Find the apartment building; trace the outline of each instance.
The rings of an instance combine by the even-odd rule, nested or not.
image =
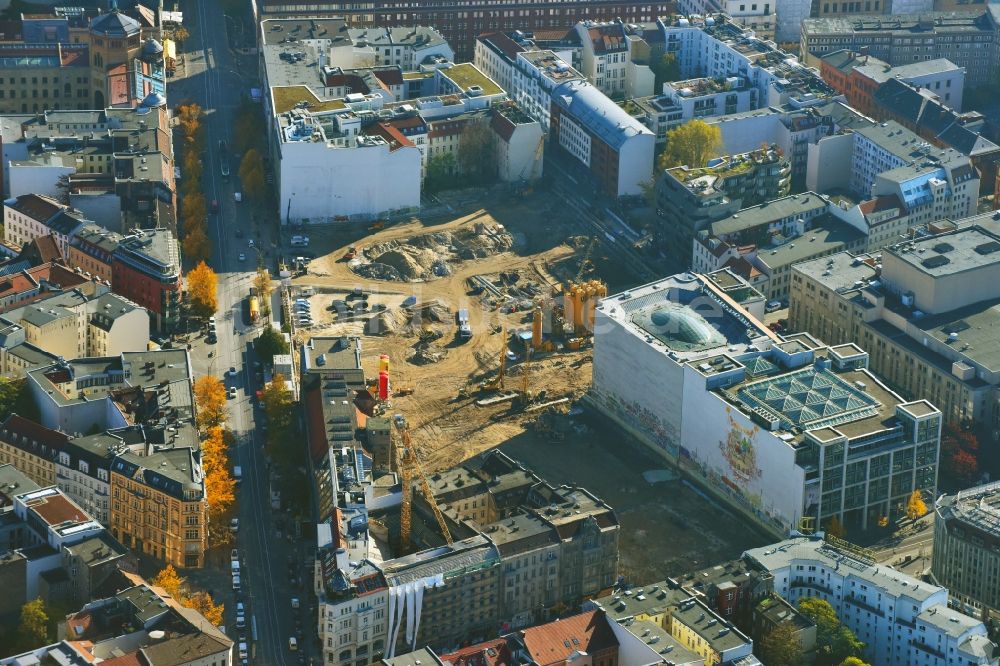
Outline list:
[[[748,80],[739,76],[731,76],[724,78],[697,78],[664,83],[661,104],[668,102],[681,111],[680,124],[712,116],[727,115],[749,111],[758,107],[757,97],[758,91]]]
[[[45,298],[46,294],[64,289],[70,289],[83,286],[90,280],[81,273],[70,270],[60,263],[51,261],[29,268],[17,269],[23,262],[17,262],[5,267],[6,271],[0,282],[0,314],[33,301]],[[0,369],[0,375],[4,371]]]
[[[111,506],[109,527],[112,535],[130,549],[177,567],[198,568],[204,565],[205,552],[208,546],[208,509],[199,452],[191,447],[157,451],[155,456],[123,453],[115,458],[111,467],[110,482]]]
[[[149,326],[153,331],[170,332],[176,330],[180,323],[183,280],[181,273],[180,250],[178,241],[170,229],[157,228],[134,231],[121,239],[114,251],[112,261],[112,291],[144,308],[149,316]]]
[[[680,258],[690,261],[692,241],[713,222],[727,217],[743,208],[747,208],[788,195],[790,186],[790,168],[786,159],[774,147],[743,154],[728,156],[714,160],[706,167],[694,168],[684,166],[667,169],[661,174],[656,183],[657,221],[656,235],[666,249]]]
[[[315,0],[289,2],[285,0],[265,0],[258,5],[258,11],[264,16],[299,15],[312,16],[333,14],[343,17],[351,28],[376,26],[385,27],[400,25],[433,25],[452,47],[459,58],[472,58],[476,37],[486,32],[522,30],[526,31],[562,28],[568,30],[583,18],[607,21],[621,19],[626,23],[652,22],[659,16],[674,13],[675,5],[670,2],[658,2],[647,5],[639,5],[618,0],[574,0],[568,3],[545,3],[529,7],[512,7],[501,0],[476,0],[458,5],[446,3],[423,3],[416,5],[398,0],[380,0],[374,6],[370,3],[350,3]]]
[[[113,258],[118,245],[125,236],[94,224],[86,224],[77,230],[70,242],[66,264],[82,272],[88,277],[92,276],[110,283],[113,277]]]
[[[706,16],[666,16],[658,21],[667,53],[675,55],[682,76],[686,79],[701,78],[723,80],[735,75],[744,76],[756,89],[756,108],[789,104],[793,108],[800,109],[835,100],[836,92],[814,72],[799,62],[796,57],[763,40],[750,31],[724,15]]]
[[[616,621],[600,610],[591,610],[561,619],[439,654],[428,647],[380,660],[382,666],[412,666],[416,661],[435,666],[490,662],[494,660],[513,666],[562,666],[582,659],[595,666],[644,666],[660,662],[681,666],[705,666],[705,659],[688,650],[660,627],[647,621]],[[760,663],[755,661],[745,661],[746,666]],[[669,663],[663,656],[669,655]]]
[[[165,97],[152,92],[135,108],[104,108],[84,111],[46,110],[36,114],[6,116],[1,124],[4,160],[2,167],[5,196],[16,197],[26,194],[39,194],[62,200],[68,197],[69,205],[80,212],[82,217],[110,230],[121,232],[134,228],[176,228],[173,149]]]
[[[997,518],[1000,511],[1000,483],[994,482],[939,497],[934,506],[935,513],[932,570],[935,581],[948,588],[951,595],[975,607],[1000,608],[1000,556],[997,546],[1000,535]]]
[[[897,197],[912,227],[945,218],[957,219],[973,214],[980,192],[980,176],[969,157],[951,148],[936,148],[896,122],[890,121],[874,125],[863,126],[816,142],[808,147],[807,182],[821,191],[848,190],[861,201],[887,196]]]
[[[595,87],[588,83],[572,81],[560,85],[553,92],[550,141],[576,160],[604,193],[614,197],[641,194],[643,184],[649,181],[652,174],[655,138],[652,132],[625,112]]]
[[[606,299],[596,308],[593,388],[587,399],[652,450],[699,479],[711,494],[777,535],[811,520],[823,524],[835,515],[844,525],[865,526],[885,517],[893,521],[902,515],[906,498],[917,488],[934,497],[942,414],[926,400],[904,401],[868,369],[868,353],[852,343],[826,347],[804,334],[782,338],[769,331],[727,294],[736,287],[726,290],[704,276],[683,274]],[[884,444],[875,450],[869,444],[875,436]]]
[[[707,665],[734,666],[738,664],[761,664],[752,653],[753,645],[751,639],[708,606],[700,594],[682,588],[670,579],[658,583],[614,590],[613,594],[587,601],[583,609],[606,613],[609,620],[640,635],[657,634],[675,646],[666,654],[672,662],[674,650],[678,651],[680,659],[677,663],[690,663],[693,656],[697,655],[698,662]]]
[[[880,86],[873,95],[874,117],[884,120],[895,121],[919,136],[930,144],[939,148],[949,148],[969,157],[980,176],[980,197],[993,192],[997,170],[996,161],[1000,154],[1000,147],[986,136],[987,130],[984,116],[976,111],[961,113],[952,109],[939,93],[898,80],[889,80]]]
[[[655,76],[647,63],[642,63],[633,53],[633,42],[642,38],[634,34],[631,28],[619,20],[611,22],[597,22],[588,20],[575,24],[574,29],[580,45],[580,70],[603,93],[615,99],[628,98],[653,94]]]
[[[80,109],[91,108],[90,50],[88,44],[68,44],[6,43],[0,46],[0,113],[35,113],[49,109]]]
[[[1000,267],[1000,237],[975,222],[940,234],[917,237],[883,249],[879,258],[842,254],[793,266],[790,302],[789,323],[794,330],[807,330],[834,344],[853,341],[871,351],[871,368],[904,395],[925,397],[940,407],[946,421],[995,429],[1000,423],[997,396],[998,379],[991,361],[996,345],[989,332],[995,317],[996,273]]]
[[[354,58],[345,64],[332,59],[329,65],[352,69],[362,67],[394,66],[404,71],[414,71],[419,69],[421,65],[455,61],[455,54],[445,38],[433,27],[417,25],[411,27],[394,26],[390,27],[355,28],[346,30],[353,44]],[[283,25],[280,20],[269,19],[261,23],[265,31],[274,29],[273,25]],[[336,49],[331,56],[343,51],[346,49]]]
[[[864,52],[894,67],[944,58],[965,70],[967,83],[975,86],[989,83],[997,66],[997,29],[1000,10],[988,4],[984,7],[965,12],[934,12],[923,10],[917,13],[878,17],[852,16],[832,18],[805,18],[802,23],[800,51],[808,64],[819,67],[819,57],[836,50],[847,49],[859,53]]]
[[[704,15],[725,14],[732,18],[734,22],[752,31],[757,38],[774,42],[778,37],[778,26],[785,22],[784,13],[796,10],[795,3],[782,3],[780,16],[776,2],[748,2],[740,0],[682,0],[678,4],[679,13],[683,15]],[[798,41],[798,33],[796,27],[793,38],[783,37],[780,42]],[[808,7],[804,13],[808,15]]]
[[[198,612],[183,606],[161,588],[150,585],[138,574],[123,572],[116,576],[115,595],[85,601],[83,606],[60,623],[59,633],[74,639],[58,644],[60,651],[68,647],[83,657],[83,663],[92,663],[103,655],[114,655],[104,661],[123,660],[154,663],[172,666],[231,666],[236,663],[235,642]],[[131,629],[123,633],[122,626]]]
[[[127,351],[145,351],[149,340],[149,319],[146,310],[112,292],[107,285],[90,282],[78,288],[51,291],[33,299],[27,304],[9,308],[0,315],[0,323],[20,328],[22,335],[14,335],[12,330],[4,345],[10,347],[28,344],[58,357],[71,358],[91,356],[114,356]]]
[[[773,574],[776,592],[793,604],[804,598],[815,597],[829,602],[840,620],[865,644],[864,658],[872,663],[887,664],[899,663],[944,666],[951,664],[997,664],[996,645],[989,638],[982,622],[949,607],[947,589],[912,577],[874,560],[870,552],[835,538],[797,537],[767,546],[746,551],[743,556]]]
[[[821,77],[839,92],[845,95],[850,105],[868,116],[876,117],[874,94],[881,86],[891,80],[897,80],[934,93],[950,108],[961,111],[966,71],[945,58],[923,60],[894,67],[872,56],[856,53],[847,49],[842,49],[819,56]]]
[[[40,487],[56,486],[56,463],[68,440],[68,435],[48,428],[16,414],[9,414],[0,427],[0,463],[13,465]]]
[[[60,203],[56,198],[41,194],[32,193],[15,197],[4,202],[4,237],[7,242],[18,248],[41,236],[52,235],[63,257],[68,255],[70,240],[86,221],[80,213]]]

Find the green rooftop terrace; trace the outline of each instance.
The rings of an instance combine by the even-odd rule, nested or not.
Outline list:
[[[295,108],[299,103],[304,102],[308,103],[307,109],[311,112],[331,111],[346,108],[346,104],[341,100],[320,101],[316,96],[307,86],[283,86],[271,88],[274,102],[274,110],[275,114],[285,113]]]
[[[463,92],[467,91],[474,86],[480,86],[483,95],[490,96],[504,93],[503,89],[470,63],[463,63],[440,71],[442,75],[452,81]]]

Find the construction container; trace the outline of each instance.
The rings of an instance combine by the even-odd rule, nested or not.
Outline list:
[[[386,401],[389,397],[389,376],[387,372],[380,372],[378,382],[378,399],[381,401]]]

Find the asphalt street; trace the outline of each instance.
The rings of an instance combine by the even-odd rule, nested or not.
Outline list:
[[[208,570],[189,576],[190,580],[208,580],[214,593],[226,604],[226,632],[235,639],[245,636],[250,644],[250,663],[281,665],[303,662],[316,652],[315,640],[301,634],[303,626],[314,636],[310,602],[306,599],[312,567],[308,544],[291,542],[279,511],[272,512],[268,470],[259,415],[255,414],[254,395],[260,384],[254,365],[252,343],[264,322],[254,325],[245,320],[246,301],[258,260],[267,260],[257,250],[273,257],[272,229],[261,223],[259,231],[250,218],[250,204],[235,202],[239,158],[231,154],[231,130],[241,98],[254,83],[254,61],[237,59],[227,44],[227,22],[218,3],[186,0],[182,5],[190,36],[183,45],[184,64],[168,82],[168,98],[172,107],[189,100],[200,105],[205,113],[206,147],[203,182],[206,201],[219,201],[219,212],[209,216],[209,233],[214,246],[212,265],[219,277],[218,343],[208,345],[203,331],[192,337],[192,360],[196,376],[207,374],[224,377],[227,387],[236,386],[237,396],[229,401],[228,427],[236,435],[236,450],[229,453],[233,464],[242,466],[242,484],[237,490],[239,525],[236,542],[242,563],[241,592],[232,591],[228,549],[210,554]],[[236,628],[235,609],[237,600],[247,605],[246,628]],[[289,651],[290,636],[296,636],[300,647],[297,653]],[[298,610],[292,608],[292,597],[303,599]],[[223,160],[228,162],[230,177],[223,177]],[[226,152],[219,151],[220,140],[226,142]]]

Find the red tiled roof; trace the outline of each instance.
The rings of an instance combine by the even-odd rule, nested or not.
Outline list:
[[[592,43],[595,53],[599,54],[623,51],[628,49],[627,42],[623,26],[617,22],[609,24],[593,27],[588,30],[588,35]]]
[[[34,238],[30,243],[35,247],[39,260],[43,262],[48,262],[60,260],[63,258],[57,242],[53,234],[48,234]]]
[[[391,152],[403,147],[411,147],[415,145],[403,134],[396,128],[390,125],[383,123],[376,123],[366,128],[365,133],[369,135],[375,135],[383,137],[389,143]]]
[[[28,271],[24,271],[16,273],[0,278],[0,298],[6,298],[36,288],[38,284],[32,278],[27,275]]]
[[[760,275],[760,271],[744,257],[730,259],[723,267],[728,268],[734,273],[746,280],[750,280]]]
[[[92,518],[78,506],[64,495],[56,494],[31,501],[28,507],[32,510],[50,526],[57,526],[66,522],[84,522]]]
[[[618,642],[606,619],[603,611],[592,611],[523,630],[521,634],[526,648],[530,654],[533,662],[541,666],[560,663],[575,652],[593,654],[611,648],[617,648]]]
[[[498,638],[469,646],[447,654],[440,655],[441,661],[449,663],[453,666],[506,666],[511,663],[511,651],[506,638]]]
[[[903,209],[903,205],[896,194],[882,195],[870,200],[864,201],[859,204],[861,210],[865,215],[875,212],[880,212],[893,209]]]

